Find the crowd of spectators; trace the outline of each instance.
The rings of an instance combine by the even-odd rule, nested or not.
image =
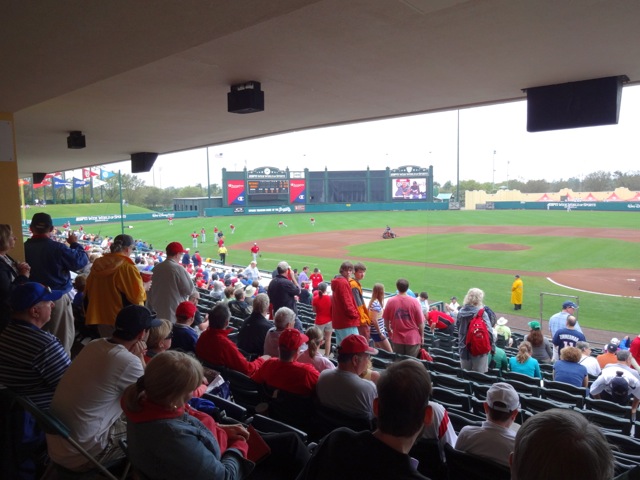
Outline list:
[[[456,434],[445,407],[433,401],[431,380],[422,363],[409,359],[374,368],[372,357],[382,354],[431,360],[425,336],[438,334],[451,340],[452,355],[459,359],[461,368],[484,373],[495,368],[542,379],[541,364],[553,364],[553,379],[586,389],[592,379],[591,396],[636,408],[640,402],[640,336],[633,341],[612,339],[601,355],[595,356],[575,317],[576,305],[568,301],[550,320],[550,340],[542,334],[540,323],[532,320],[529,332],[517,339],[503,317],[494,322],[484,304],[484,291],[471,287],[460,305],[455,297],[442,306],[430,305],[427,292],[414,293],[405,277],[396,279],[395,294],[386,295],[384,285],[375,282],[369,296],[362,290],[367,268],[362,262],[343,261],[328,282],[317,268],[292,269],[287,261],[281,261],[271,275],[259,270],[256,257],[245,267],[226,267],[191,253],[178,242],[170,242],[162,253],[126,234],[103,239],[82,230],[61,232],[58,240],[49,215],[37,213],[32,223],[33,238],[27,252],[28,265],[6,262],[11,271],[1,303],[6,326],[0,335],[0,383],[56,414],[69,428],[72,436],[97,460],[106,464],[125,457],[119,440],[128,437],[130,462],[143,474],[155,478],[201,478],[216,471],[228,478],[244,478],[250,471],[268,471],[268,464],[251,462],[250,432],[243,426],[220,424],[188,401],[201,397],[210,386],[201,364],[243,374],[274,398],[281,392],[316,401],[318,405],[337,414],[378,424],[373,432],[357,433],[341,427],[323,439],[311,458],[299,439],[264,436],[272,452],[270,461],[283,478],[326,478],[351,472],[376,478],[384,471],[396,478],[421,478],[407,454],[418,438],[437,440],[442,459],[445,444],[517,469],[540,443],[532,444],[537,424],[517,435],[512,427],[520,410],[519,394],[510,383],[495,382],[487,391],[483,406],[487,419],[480,425],[464,427]],[[66,347],[69,332],[44,331],[56,311],[68,308],[74,321],[99,327],[73,351]],[[56,464],[81,474],[92,465],[59,436],[47,435],[48,454]],[[472,347],[468,325],[479,319],[488,333],[489,352],[479,353]],[[60,263],[58,270],[46,270],[41,257],[50,241]],[[8,233],[0,229],[0,255],[11,249]],[[558,424],[573,419],[556,413]],[[172,455],[161,453],[170,444]],[[71,290],[71,272],[77,275]],[[540,419],[539,429],[549,427]]]

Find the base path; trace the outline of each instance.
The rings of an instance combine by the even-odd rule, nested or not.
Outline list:
[[[544,277],[561,286],[589,293],[623,296],[639,298],[640,292],[640,271],[620,269],[592,269],[546,272],[526,272],[495,268],[486,268],[422,262],[401,261],[393,259],[369,258],[358,258],[363,261],[403,265],[422,266],[426,268],[445,268],[449,270],[461,270],[481,272],[511,274],[519,273],[528,276]],[[262,250],[281,254],[283,259],[288,255],[310,255],[335,259],[338,263],[349,258],[348,247],[382,240],[382,229],[364,229],[313,233],[301,235],[288,235],[260,240],[260,246]],[[415,235],[430,235],[462,233],[534,236],[553,236],[591,238],[607,238],[640,243],[640,234],[637,230],[625,229],[602,229],[562,227],[486,226],[438,226],[430,227],[394,228],[394,232],[400,237]],[[498,250],[513,250],[528,247],[515,244],[501,243],[486,243],[469,247]],[[234,245],[234,248],[249,250],[253,244],[247,241],[246,243]],[[383,241],[394,242],[393,238]]]

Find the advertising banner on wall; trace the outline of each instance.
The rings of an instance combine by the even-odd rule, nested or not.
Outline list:
[[[227,180],[227,193],[228,205],[246,205],[245,183],[244,180]]]
[[[289,193],[290,199],[290,203],[305,203],[306,199],[306,185],[305,180],[301,179],[290,179],[290,189]]]

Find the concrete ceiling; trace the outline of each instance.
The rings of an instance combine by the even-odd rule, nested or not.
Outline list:
[[[632,83],[640,82],[640,2],[615,0],[161,0],[57,0],[53,2],[3,2],[0,59],[0,111],[14,113],[19,171],[23,174],[64,170],[128,160],[131,153],[145,151],[166,153],[308,128],[507,101],[524,98],[523,88],[615,75],[627,75]],[[227,113],[226,97],[230,85],[250,80],[260,81],[265,94],[265,112],[245,115]],[[86,134],[86,149],[68,150],[65,137],[74,129]]]

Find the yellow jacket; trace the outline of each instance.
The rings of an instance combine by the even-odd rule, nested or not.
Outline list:
[[[355,279],[351,278],[349,281],[360,318],[360,322],[362,326],[371,324],[371,322],[366,304],[363,297],[362,288],[359,282]]]
[[[132,259],[127,256],[117,253],[111,253],[99,258],[94,262],[87,280],[85,291],[85,316],[87,325],[115,325],[116,316],[123,307],[133,304],[142,306],[146,300],[146,294],[140,273]]]
[[[511,303],[517,305],[521,305],[523,302],[523,282],[520,278],[516,278],[512,285],[511,299]]]

